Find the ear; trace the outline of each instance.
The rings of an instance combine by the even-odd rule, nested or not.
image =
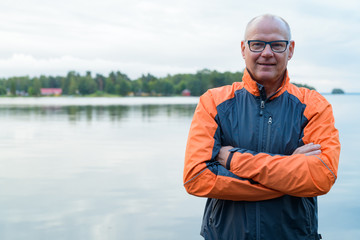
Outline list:
[[[245,41],[243,41],[245,40],[241,41],[241,52],[242,54],[244,60],[245,58]]]
[[[291,45],[289,45],[289,49],[288,60],[290,60],[291,59],[294,53],[294,51],[295,43],[292,39],[289,44]]]

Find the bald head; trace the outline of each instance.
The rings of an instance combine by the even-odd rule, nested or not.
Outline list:
[[[291,32],[289,24],[282,18],[278,16],[269,14],[264,14],[266,15],[261,15],[254,18],[247,24],[245,32],[244,40],[249,40],[248,37],[249,32],[253,30],[253,29],[264,21],[270,21],[279,26],[279,28],[283,28],[283,29],[287,35],[288,39],[286,40],[291,40]]]

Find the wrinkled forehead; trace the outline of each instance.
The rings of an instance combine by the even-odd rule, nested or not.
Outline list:
[[[247,40],[256,36],[261,35],[278,35],[282,36],[285,40],[291,40],[291,34],[289,25],[282,19],[274,16],[264,16],[253,19],[249,22],[246,28],[245,33],[244,39]]]

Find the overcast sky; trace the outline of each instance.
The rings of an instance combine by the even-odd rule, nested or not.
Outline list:
[[[144,74],[150,73],[158,77],[179,73],[193,73],[204,68],[220,71],[243,71],[245,66],[241,54],[240,43],[243,38],[245,26],[250,19],[260,14],[269,13],[281,16],[287,20],[292,29],[292,36],[295,41],[295,54],[288,66],[292,82],[311,84],[321,92],[329,92],[337,86],[348,92],[360,92],[360,79],[359,75],[360,61],[360,0],[309,0],[295,1],[259,0],[255,1],[233,0],[99,0],[64,0],[60,1],[42,0],[0,0],[0,77],[52,75],[66,75],[68,71],[73,70],[83,74],[88,70],[92,72],[93,76],[97,73],[108,75],[110,71],[121,71],[134,80]]]

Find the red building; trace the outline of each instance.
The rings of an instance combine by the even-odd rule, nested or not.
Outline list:
[[[60,88],[41,88],[41,95],[47,95],[45,96],[53,95],[58,96],[62,94],[62,89]]]
[[[190,90],[186,89],[185,88],[182,92],[182,96],[191,96],[191,94]]]

